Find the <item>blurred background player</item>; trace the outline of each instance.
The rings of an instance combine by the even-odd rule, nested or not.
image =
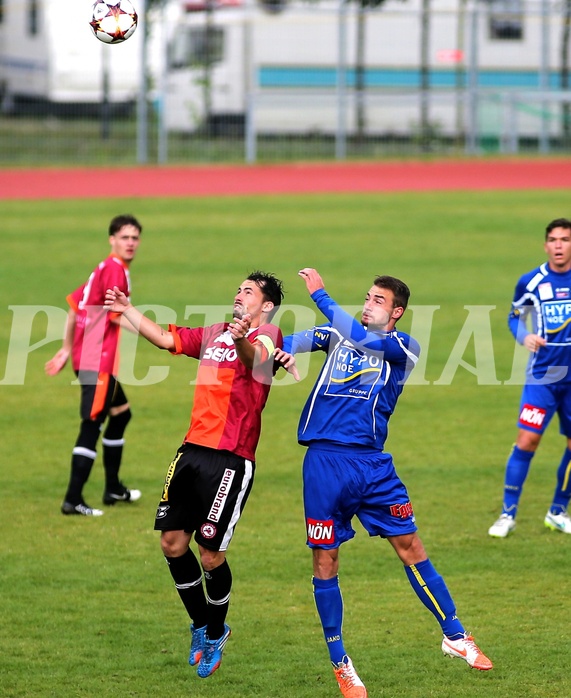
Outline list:
[[[155,530],[161,530],[161,547],[179,595],[191,621],[191,642],[189,664],[196,667],[199,678],[207,678],[217,670],[231,632],[226,622],[233,578],[225,554],[252,488],[255,469],[255,452],[261,432],[261,414],[268,397],[274,370],[273,351],[283,343],[280,329],[270,322],[283,300],[282,282],[272,275],[258,271],[251,274],[240,286],[234,299],[233,322],[195,328],[171,326],[167,332],[132,306],[124,293],[117,288],[107,291],[107,304],[110,309],[121,313],[143,337],[159,348],[199,360],[190,426],[183,443],[168,469],[161,499],[156,512]],[[193,535],[198,547],[201,564],[189,546]]]
[[[560,424],[560,433],[566,438],[566,446],[557,473],[557,480],[552,502],[543,522],[547,528],[571,534],[571,521],[567,509],[571,495],[571,221],[562,217],[550,222],[546,227],[544,249],[547,256],[547,262],[523,275],[517,283],[508,322],[514,338],[530,352],[525,383],[521,397],[517,438],[506,464],[502,513],[488,531],[491,537],[506,538],[515,528],[519,501],[532,459],[553,416],[557,412]]]
[[[99,516],[105,512],[87,505],[83,497],[83,488],[89,477],[96,455],[97,442],[105,420],[107,423],[102,437],[105,480],[103,503],[108,505],[139,500],[141,492],[124,486],[119,477],[124,441],[124,433],[131,416],[130,406],[124,391],[117,378],[120,315],[107,312],[104,303],[106,290],[116,285],[127,296],[131,295],[129,269],[139,246],[142,226],[132,215],[119,215],[112,219],[109,226],[109,242],[112,253],[96,267],[86,282],[66,297],[70,308],[62,347],[46,365],[46,373],[52,377],[62,370],[71,354],[73,369],[81,383],[80,429],[72,454],[70,479],[61,509],[62,513],[68,515]]]
[[[464,659],[471,667],[481,670],[492,670],[492,663],[480,650],[457,617],[455,605],[444,581],[432,564],[418,535],[412,506],[406,489],[396,472],[391,455],[384,451],[389,421],[405,382],[418,359],[420,348],[413,338],[395,329],[395,325],[406,309],[410,293],[405,283],[391,276],[378,276],[367,293],[360,323],[341,308],[326,293],[321,277],[315,269],[306,268],[300,271],[312,299],[330,323],[286,337],[282,351],[276,351],[276,359],[289,370],[293,369],[296,352],[323,351],[327,357],[301,415],[298,431],[298,442],[307,447],[303,465],[303,492],[308,546],[312,549],[314,598],[338,685],[344,698],[366,698],[367,691],[345,650],[342,632],[343,604],[338,575],[340,546],[355,535],[351,522],[355,515],[370,535],[387,539],[403,564],[408,580],[420,600],[434,615],[443,632],[441,650],[447,655]]]

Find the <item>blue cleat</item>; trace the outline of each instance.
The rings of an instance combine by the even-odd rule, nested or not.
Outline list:
[[[231,634],[229,626],[225,624],[223,636],[216,640],[209,640],[206,634],[202,654],[197,671],[199,678],[206,678],[210,676],[217,670],[221,663],[223,650]]]
[[[206,639],[206,626],[199,628],[195,628],[194,624],[191,624],[190,628],[191,636],[191,643],[189,657],[188,661],[191,666],[194,666],[199,663],[202,656]]]

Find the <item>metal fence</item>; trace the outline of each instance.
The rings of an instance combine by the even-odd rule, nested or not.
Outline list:
[[[268,13],[258,3],[223,0],[181,4],[168,0],[146,13],[144,0],[136,3],[142,20],[134,37],[119,47],[102,45],[87,33],[74,43],[54,31],[52,12],[71,7],[67,0],[45,0],[36,4],[20,0],[0,0],[0,166],[47,164],[111,164],[332,159],[499,153],[567,153],[571,145],[571,97],[568,61],[571,2],[565,1],[477,0],[388,0],[379,8],[362,8],[353,2],[288,3],[281,12]],[[31,25],[25,11],[36,6],[36,21]]]

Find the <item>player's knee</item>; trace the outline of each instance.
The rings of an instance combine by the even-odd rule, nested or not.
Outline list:
[[[106,439],[115,440],[121,439],[125,432],[127,426],[132,416],[131,411],[128,407],[127,409],[117,414],[110,415],[104,435]]]
[[[166,531],[162,533],[160,541],[161,549],[165,557],[180,557],[185,554],[188,549],[189,541],[186,535],[182,536],[177,534],[182,532],[174,531]]]
[[[221,551],[211,551],[204,548],[200,547],[200,559],[202,568],[206,571],[210,571],[224,563],[225,557],[225,553]]]

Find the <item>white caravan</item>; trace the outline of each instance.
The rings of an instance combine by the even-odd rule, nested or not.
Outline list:
[[[250,114],[256,133],[334,133],[339,123],[339,94],[336,90],[337,68],[340,64],[341,28],[345,27],[347,84],[344,112],[348,131],[355,130],[358,118],[357,100],[362,96],[365,133],[413,135],[429,98],[429,121],[436,131],[452,134],[461,130],[469,108],[465,98],[469,64],[478,65],[477,86],[483,96],[479,119],[494,118],[503,110],[512,91],[536,91],[540,86],[540,68],[548,71],[552,90],[557,80],[554,68],[559,61],[561,21],[552,0],[547,36],[543,31],[539,3],[527,2],[524,14],[522,0],[491,0],[487,4],[439,0],[432,1],[426,63],[430,74],[430,95],[420,89],[422,0],[387,0],[381,7],[367,12],[364,62],[366,87],[359,96],[356,86],[357,3],[346,3],[345,23],[341,24],[337,0],[312,3],[290,0],[283,12],[273,14],[263,10],[255,0],[209,0],[212,12],[205,12],[206,0],[191,0],[177,7],[178,16],[169,18],[168,64],[163,91],[165,126],[170,130],[192,132],[205,125],[229,130]],[[524,107],[518,116],[537,124],[537,114]],[[478,23],[471,26],[470,7],[478,7]],[[476,37],[477,55],[470,55],[472,35]],[[206,70],[204,56],[210,54],[211,64]],[[547,62],[541,45],[548,46]]]
[[[104,80],[108,80],[108,98],[110,103],[129,104],[136,99],[140,77],[142,31],[140,26],[128,41],[115,45],[106,45],[96,39],[88,25],[94,0],[3,0],[0,4],[0,98],[4,112],[15,111],[19,106],[44,104],[54,107],[72,104],[90,105],[101,102],[104,95]]]

